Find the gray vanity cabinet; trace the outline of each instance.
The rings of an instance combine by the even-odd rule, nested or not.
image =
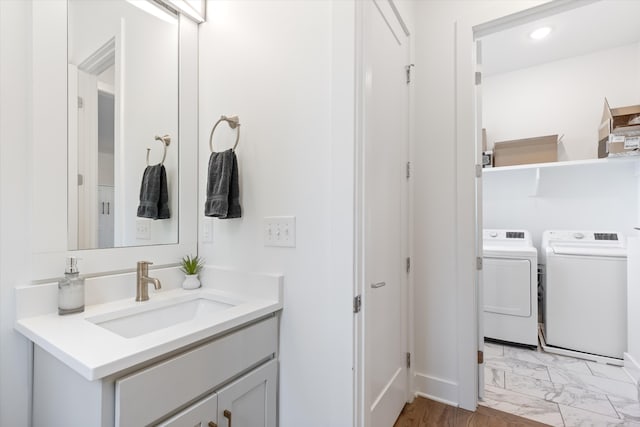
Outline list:
[[[205,340],[200,343],[148,361],[99,380],[89,381],[46,351],[36,345],[34,359],[34,426],[87,427],[136,427],[154,425],[183,427],[276,427],[277,361],[278,323],[276,314],[260,320],[239,326]]]

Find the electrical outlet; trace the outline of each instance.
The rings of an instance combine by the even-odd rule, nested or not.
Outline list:
[[[205,243],[212,243],[213,241],[213,219],[211,218],[206,217],[203,221],[202,226],[202,242]]]
[[[144,219],[136,219],[136,240],[151,240],[151,235],[150,229],[151,227],[150,220]]]
[[[295,216],[282,216],[280,217],[265,217],[263,223],[264,246],[289,247],[296,247],[296,231]]]

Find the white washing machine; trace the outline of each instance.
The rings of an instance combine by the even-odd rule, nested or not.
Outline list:
[[[600,356],[622,359],[627,343],[626,265],[627,257],[626,242],[624,236],[615,232],[571,231],[544,231],[541,252],[545,266],[545,340],[547,345]]]
[[[533,246],[530,232],[522,230],[495,230],[485,229],[483,235],[484,336],[489,338],[532,346],[538,346],[538,331],[537,268],[537,249]]]

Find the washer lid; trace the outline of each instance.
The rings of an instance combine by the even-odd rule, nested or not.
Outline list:
[[[576,245],[552,243],[550,246],[554,254],[561,255],[592,256],[604,257],[627,258],[627,249],[619,246],[593,245]]]

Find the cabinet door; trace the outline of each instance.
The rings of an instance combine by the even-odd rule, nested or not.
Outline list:
[[[248,326],[169,359],[155,364],[116,380],[115,409],[115,427],[136,427],[145,426],[184,406],[198,397],[217,390],[221,385],[264,360],[272,356],[277,350],[277,318],[271,317],[263,321]]]
[[[215,393],[195,403],[173,417],[159,424],[158,427],[217,427],[215,421],[217,410],[217,395]]]
[[[218,427],[276,427],[276,392],[277,364],[276,360],[272,360],[218,391]]]

